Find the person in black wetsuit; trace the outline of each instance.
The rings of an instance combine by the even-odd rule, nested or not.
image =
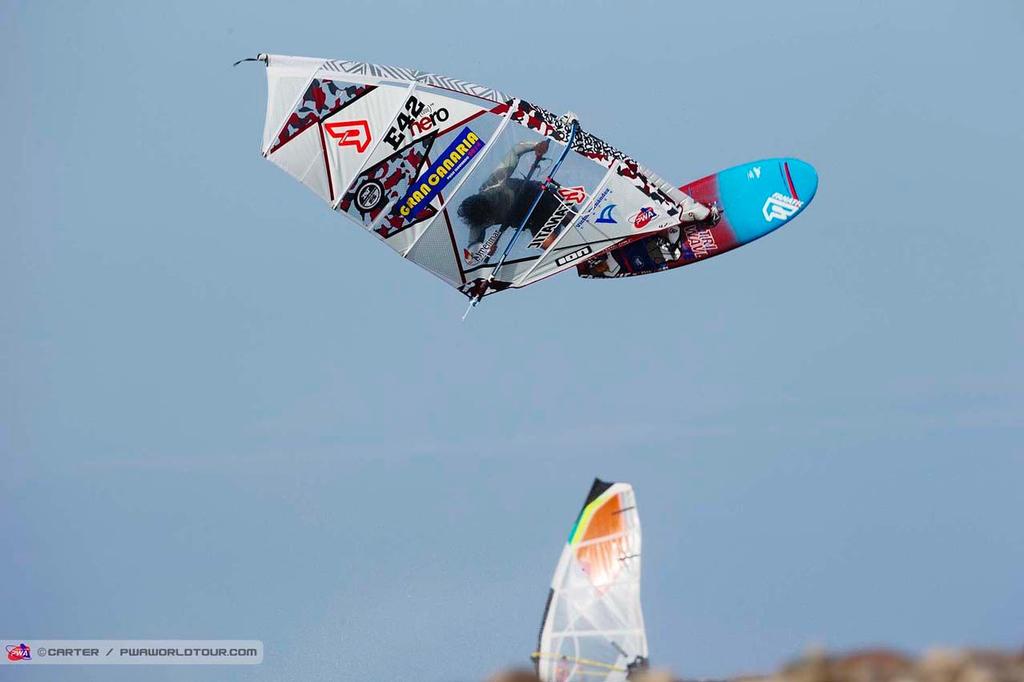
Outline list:
[[[529,211],[542,187],[542,182],[529,178],[516,178],[512,176],[524,155],[533,152],[536,160],[540,160],[548,148],[550,141],[546,139],[538,143],[525,142],[517,144],[506,156],[480,187],[479,191],[463,200],[458,209],[458,215],[469,228],[468,246],[464,249],[463,256],[467,264],[485,260],[493,254],[497,247],[501,232],[510,227],[514,229],[520,224]],[[551,192],[544,192],[537,206],[523,228],[534,236],[562,202]],[[498,226],[498,232],[492,233],[485,248],[485,239],[490,226]]]

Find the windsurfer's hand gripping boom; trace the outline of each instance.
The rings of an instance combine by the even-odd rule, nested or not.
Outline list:
[[[480,186],[480,191],[484,192],[505,182],[517,168],[522,156],[532,151],[536,155],[525,179],[529,180],[536,171],[549,148],[550,140],[546,138],[538,143],[524,142],[515,145],[506,155],[501,162]]]

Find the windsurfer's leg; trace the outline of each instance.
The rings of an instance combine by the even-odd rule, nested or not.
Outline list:
[[[704,222],[711,226],[715,225],[721,220],[721,211],[717,203],[713,203],[709,208],[709,215],[705,218]]]
[[[481,246],[486,228],[475,226],[470,226],[468,238],[468,250],[472,252]]]

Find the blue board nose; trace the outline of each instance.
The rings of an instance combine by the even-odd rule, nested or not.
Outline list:
[[[744,244],[759,238],[790,222],[808,205],[815,195],[818,185],[818,175],[811,165],[798,159],[786,157],[763,160],[731,168],[718,174],[717,181],[721,208],[738,244]]]

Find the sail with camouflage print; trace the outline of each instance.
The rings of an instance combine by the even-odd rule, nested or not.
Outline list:
[[[786,173],[792,193],[780,195],[768,224],[748,226],[742,234],[733,234],[724,211],[735,210],[745,218],[764,190],[786,190],[763,162],[767,182],[759,188],[746,187],[743,202],[727,208],[728,193],[704,192],[701,199],[679,189],[580,126],[575,115],[558,116],[526,100],[462,80],[417,70],[352,61],[262,54],[255,59],[267,65],[268,95],[261,151],[266,158],[310,189],[335,211],[475,301],[498,291],[522,287],[576,266],[581,276],[596,278],[651,272],[699,259],[687,245],[691,235],[704,246],[703,255],[716,255],[786,223],[809,202],[818,181],[811,166],[789,158]],[[625,250],[634,244],[645,244],[641,261]],[[799,200],[793,183],[802,187]]]
[[[532,655],[538,675],[544,682],[582,682],[586,681],[623,682],[636,672],[647,669],[648,650],[640,599],[641,539],[640,525],[633,488],[628,484],[607,482],[595,479],[567,540],[554,574],[544,612],[537,650]]]

